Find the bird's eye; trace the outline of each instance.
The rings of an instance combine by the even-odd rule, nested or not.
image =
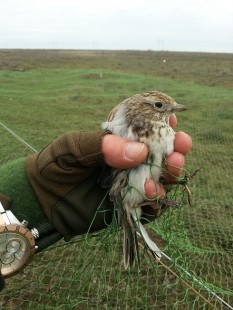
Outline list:
[[[155,107],[160,108],[162,108],[163,104],[160,102],[156,102],[155,105]]]

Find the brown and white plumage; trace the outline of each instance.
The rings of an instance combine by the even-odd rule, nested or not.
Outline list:
[[[134,168],[121,170],[119,169],[113,169],[112,173],[113,181],[110,194],[118,214],[118,221],[124,232],[124,242],[123,246],[124,252],[124,264],[126,269],[134,264],[135,256],[139,261],[137,236],[140,235],[150,249],[159,260],[161,256],[161,252],[154,242],[150,239],[144,227],[140,221],[142,212],[140,206],[146,199],[144,192],[144,185],[147,179],[152,179],[157,183],[161,175],[161,168],[164,157],[172,153],[175,134],[169,123],[169,116],[177,111],[182,111],[187,109],[182,105],[177,103],[169,96],[160,92],[154,91],[135,95],[125,100],[114,108],[108,117],[108,121],[102,124],[102,128],[109,130],[114,134],[133,140],[143,142],[148,146],[149,152],[147,160],[143,163]]]

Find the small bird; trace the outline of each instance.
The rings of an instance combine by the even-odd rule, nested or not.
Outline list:
[[[144,193],[144,185],[147,179],[153,179],[154,182],[158,182],[161,176],[162,166],[165,156],[171,154],[174,148],[173,145],[175,133],[169,124],[169,116],[174,113],[179,111],[183,111],[187,109],[185,106],[177,103],[169,96],[161,92],[156,91],[152,91],[141,94],[137,94],[125,100],[114,108],[110,113],[107,121],[102,124],[102,128],[111,131],[113,134],[128,138],[128,139],[141,142],[146,144],[149,150],[148,156],[145,162],[131,169],[112,169],[112,182],[109,194],[114,204],[118,217],[118,224],[123,230],[124,235],[123,248],[125,269],[127,269],[135,264],[136,258],[139,265],[138,236],[141,236],[149,249],[158,260],[161,258],[161,251],[157,246],[150,238],[140,220],[142,215],[141,205],[147,200]]]

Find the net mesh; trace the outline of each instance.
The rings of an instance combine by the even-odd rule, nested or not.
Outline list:
[[[146,250],[144,246],[140,246],[141,266],[127,271],[123,267],[122,242],[122,233],[117,231],[115,222],[97,234],[79,236],[67,243],[61,241],[35,256],[33,260],[22,272],[7,280],[5,289],[0,292],[0,309],[180,309],[233,309],[233,218],[232,173],[233,169],[232,140],[232,89],[196,85],[192,82],[207,79],[216,83],[216,73],[208,66],[205,77],[203,71],[211,59],[208,54],[208,61],[201,62],[201,70],[194,69],[194,62],[187,62],[182,55],[180,61],[171,62],[169,72],[180,72],[180,68],[188,68],[192,75],[184,78],[184,83],[169,79],[152,77],[152,71],[143,76],[137,71],[138,76],[120,73],[118,66],[119,59],[115,57],[117,71],[101,70],[105,75],[101,79],[96,75],[100,70],[86,70],[90,67],[98,68],[105,65],[105,57],[101,65],[99,55],[97,63],[93,64],[89,56],[82,70],[76,66],[76,60],[69,69],[55,68],[27,70],[18,72],[7,70],[0,72],[2,80],[0,92],[1,120],[39,150],[56,136],[67,130],[80,129],[86,130],[97,129],[115,103],[119,102],[133,94],[156,88],[173,96],[180,102],[187,103],[190,112],[180,116],[179,121],[182,129],[193,137],[193,149],[187,161],[188,170],[194,171],[200,167],[200,172],[190,183],[193,207],[187,206],[187,196],[182,186],[175,190],[176,200],[180,202],[178,208],[169,208],[157,220],[146,225],[148,231],[151,237],[165,254],[161,262],[157,262]],[[1,163],[30,154],[27,148],[1,128]],[[147,68],[159,67],[160,58],[156,57],[156,67],[151,59]],[[49,63],[61,52],[46,60]],[[82,118],[84,114],[90,114],[88,120]],[[211,67],[218,68],[217,59]],[[134,71],[140,66],[133,64]],[[134,58],[131,54],[127,61]],[[169,193],[171,198],[175,191]],[[33,53],[32,58],[34,64],[35,58]],[[228,65],[225,74],[230,70]],[[24,64],[28,64],[28,57]],[[224,82],[228,80],[218,78]]]
[[[226,304],[233,304],[233,280],[231,276],[233,263],[232,254],[232,245],[229,241],[232,231],[231,219],[232,213],[228,210],[229,225],[227,225],[225,216],[218,207],[210,210],[204,206],[194,207],[186,205],[187,195],[183,188],[179,185],[174,187],[168,194],[168,198],[179,200],[179,205],[175,207],[169,207],[157,220],[146,225],[149,234],[164,253],[162,260],[158,262],[146,249],[143,242],[139,240],[140,256],[141,264],[126,271],[123,265],[122,242],[122,232],[117,229],[117,225],[115,220],[104,230],[95,234],[87,234],[76,238],[68,243],[61,241],[40,254],[36,255],[34,259],[24,270],[14,277],[7,280],[7,286],[1,294],[1,304],[3,308],[41,309],[42,305],[46,305],[46,309],[164,309],[227,309]],[[208,225],[205,223],[208,217]]]

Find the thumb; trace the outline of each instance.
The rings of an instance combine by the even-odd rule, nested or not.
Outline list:
[[[102,152],[106,163],[110,166],[116,168],[122,168],[120,169],[130,168],[136,166],[146,159],[148,153],[148,149],[146,145],[142,143],[133,141],[119,136],[109,134],[104,136],[102,140]]]

